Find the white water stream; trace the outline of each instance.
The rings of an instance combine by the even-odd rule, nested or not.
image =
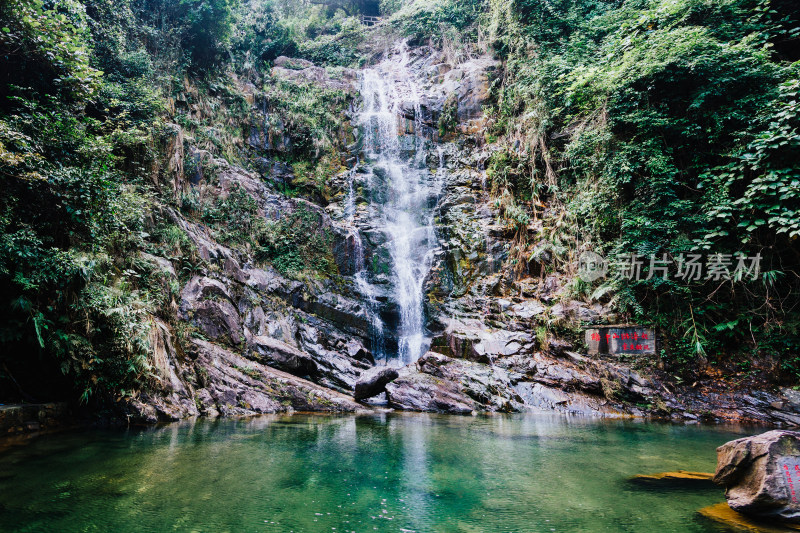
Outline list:
[[[363,104],[356,121],[362,133],[364,161],[369,177],[364,187],[370,191],[371,203],[368,210],[371,226],[377,228],[384,234],[389,254],[390,302],[397,306],[400,321],[396,326],[397,354],[387,354],[388,364],[405,364],[415,361],[427,349],[429,342],[425,332],[424,299],[424,281],[430,270],[438,244],[434,224],[434,207],[441,188],[440,172],[432,174],[426,166],[425,139],[418,134],[424,129],[420,121],[420,91],[408,67],[410,61],[406,46],[403,42],[381,63],[362,72],[361,93]],[[363,272],[355,274],[359,288],[366,297],[375,292],[370,290]],[[355,213],[355,207],[348,204],[348,212]],[[413,120],[407,118],[412,113]]]

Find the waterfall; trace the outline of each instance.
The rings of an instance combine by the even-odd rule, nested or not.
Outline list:
[[[370,225],[383,235],[382,251],[376,252],[378,261],[383,260],[388,271],[388,289],[384,288],[386,306],[395,310],[382,312],[395,318],[380,324],[389,327],[396,338],[396,355],[388,353],[389,364],[405,364],[415,361],[428,347],[429,341],[425,329],[424,300],[424,281],[430,270],[438,244],[434,224],[434,207],[441,187],[439,172],[432,174],[426,166],[426,139],[421,135],[425,128],[421,121],[419,87],[408,67],[410,61],[406,46],[403,42],[382,63],[361,72],[361,93],[363,104],[356,120],[362,137],[364,158],[361,163],[365,171],[364,190],[370,202],[365,215]],[[366,274],[359,272],[356,276],[362,294],[377,296],[382,290],[371,286]],[[355,212],[348,200],[348,211]],[[351,178],[349,196],[353,196]]]

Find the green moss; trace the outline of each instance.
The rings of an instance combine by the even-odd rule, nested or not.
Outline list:
[[[235,365],[234,368],[246,375],[252,379],[260,381],[262,377],[262,375],[259,371],[254,368],[250,367],[241,367]]]
[[[338,276],[338,270],[332,250],[333,238],[329,230],[320,227],[320,214],[301,205],[294,212],[285,214],[280,220],[267,223],[265,230],[259,240],[259,248],[256,254],[257,260],[269,262],[285,275],[296,278],[315,277],[325,277],[330,278]]]

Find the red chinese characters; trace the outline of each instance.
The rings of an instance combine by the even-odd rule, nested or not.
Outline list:
[[[623,343],[622,347],[623,351],[636,351],[649,350],[649,344],[643,344]]]
[[[794,480],[792,476],[792,473],[787,464],[783,465],[784,472],[790,492],[792,502],[797,503],[796,493],[795,491]],[[795,473],[800,480],[800,466],[795,465]]]

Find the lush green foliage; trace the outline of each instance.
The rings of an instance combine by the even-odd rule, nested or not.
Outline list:
[[[259,238],[260,249],[257,254],[258,259],[272,263],[283,274],[297,278],[306,278],[320,276],[331,278],[338,275],[338,270],[331,252],[332,236],[328,229],[321,227],[319,214],[302,206],[294,211],[285,215],[278,220],[269,222],[265,231]]]
[[[458,40],[459,45],[464,46],[463,40],[475,39],[476,22],[486,10],[488,6],[486,0],[409,0],[393,13],[391,22],[414,41],[420,43],[431,40],[441,43],[442,39]]]
[[[258,155],[281,159],[295,168],[296,178],[285,193],[319,198],[327,194],[327,180],[340,170],[339,150],[347,140],[340,127],[348,100],[345,94],[272,79],[268,72],[279,55],[306,56],[326,64],[350,64],[361,59],[354,50],[360,40],[354,18],[309,3],[277,0],[11,0],[0,4],[0,172],[5,190],[0,200],[0,342],[5,347],[0,359],[0,401],[72,397],[99,403],[126,397],[146,388],[154,372],[150,343],[156,319],[169,323],[179,333],[173,310],[181,281],[209,269],[182,228],[164,213],[179,209],[190,222],[207,226],[217,241],[246,250],[295,277],[334,276],[337,270],[330,254],[330,235],[312,232],[312,222],[302,211],[267,224],[251,196],[236,186],[226,194],[200,192],[217,186],[215,157],[248,166]],[[254,103],[274,116],[267,133],[289,138],[289,150],[255,154],[245,143]],[[169,276],[157,258],[169,258],[179,278]],[[201,180],[203,187],[188,187],[191,180]]]
[[[233,39],[232,47],[243,69],[251,71],[282,56],[294,57],[297,53],[297,44],[291,36],[291,30],[282,20],[278,12],[278,8],[271,2],[249,2],[245,7],[242,18]]]
[[[84,102],[114,107],[120,92],[125,92],[110,75],[107,81],[92,64],[90,27],[82,4],[67,1],[51,3],[33,2],[6,3],[2,12],[4,73],[25,87],[6,82],[0,91],[4,98],[0,120],[0,172],[4,177],[4,193],[0,203],[0,261],[2,326],[0,336],[10,353],[0,361],[5,372],[25,366],[12,352],[27,353],[29,359],[54,359],[63,373],[80,378],[79,390],[86,399],[97,391],[123,393],[148,377],[146,309],[151,298],[132,287],[130,264],[125,258],[142,244],[145,196],[134,193],[130,180],[123,179],[120,161],[124,135],[137,136],[130,130],[142,125],[142,116],[117,108],[88,113]],[[154,109],[146,91],[136,99],[125,93],[126,106],[141,103],[150,115]],[[38,395],[54,384],[44,379]],[[115,118],[107,121],[101,113],[113,113]]]
[[[797,226],[798,173],[797,64],[800,13],[790,2],[743,0],[620,1],[568,0],[554,2],[493,0],[492,9],[493,46],[506,60],[505,77],[497,87],[494,132],[509,144],[490,164],[490,175],[508,221],[527,236],[528,212],[535,216],[537,202],[548,200],[576,224],[558,225],[560,215],[544,219],[545,242],[558,240],[558,233],[568,232],[574,245],[561,251],[568,256],[589,247],[611,256],[622,253],[675,257],[695,251],[763,256],[762,272],[755,282],[702,280],[692,285],[658,277],[638,282],[613,281],[596,289],[595,298],[610,298],[629,318],[661,327],[668,335],[667,354],[671,361],[688,362],[693,358],[731,354],[777,355],[790,362],[799,350],[797,300],[800,295]],[[520,239],[518,258],[537,251],[543,245]]]
[[[273,150],[282,143],[284,138],[289,139],[288,146],[284,146],[280,156],[294,166],[295,178],[283,192],[291,196],[301,194],[321,200],[327,197],[329,192],[326,188],[330,178],[344,170],[340,156],[348,142],[352,142],[352,135],[348,126],[345,113],[352,97],[342,91],[322,88],[309,83],[295,83],[278,80],[264,87],[260,104],[267,111],[268,119],[264,125],[264,135]]]
[[[84,5],[74,0],[64,0],[52,5],[41,0],[9,0],[0,4],[0,18],[3,22],[0,32],[0,41],[8,68],[3,69],[1,95],[7,97],[9,89],[21,87],[63,92],[69,97],[78,98],[92,95],[98,87],[98,80],[102,73],[90,66],[86,43],[89,34]]]

